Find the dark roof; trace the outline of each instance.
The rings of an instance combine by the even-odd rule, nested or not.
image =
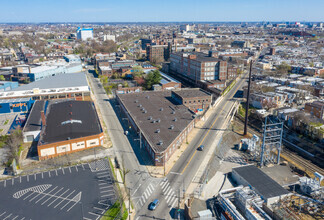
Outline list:
[[[142,132],[142,134],[150,144],[154,151],[160,153],[164,152],[177,137],[192,121],[194,113],[189,110],[186,106],[176,104],[171,100],[171,91],[157,91],[148,92],[127,94],[119,94],[117,95],[129,114],[135,122]],[[159,145],[159,141],[163,141],[163,145]],[[159,133],[157,133],[157,129],[161,129]],[[161,122],[156,122],[159,118]],[[170,129],[172,124],[174,129]],[[148,118],[152,117],[152,119]]]
[[[247,165],[249,166],[245,166],[234,168],[233,167],[233,171],[237,172],[239,175],[247,181],[249,185],[253,187],[263,198],[264,199],[266,199],[278,196],[284,195],[290,193],[266,174],[254,165]]]
[[[208,93],[203,90],[199,89],[192,88],[194,89],[183,89],[176,91],[172,91],[176,94],[183,98],[187,98],[204,97],[209,96],[210,98],[211,94]]]
[[[36,101],[33,105],[33,106],[27,120],[23,130],[25,131],[23,132],[33,131],[37,131],[41,130],[41,111],[44,110],[45,101]]]
[[[172,54],[175,54],[181,57],[184,55],[182,54],[192,55],[196,55],[196,58],[192,60],[195,60],[201,62],[214,62],[223,61],[219,59],[214,57],[211,57],[207,54],[200,52],[175,52]],[[186,57],[184,58],[189,58],[187,57]]]
[[[46,125],[41,134],[40,144],[45,144],[88,136],[93,135],[100,134],[102,131],[98,117],[94,106],[92,102],[88,101],[59,101],[55,100],[51,101],[47,108],[46,117]]]

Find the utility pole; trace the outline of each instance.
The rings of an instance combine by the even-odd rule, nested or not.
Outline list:
[[[130,211],[131,201],[131,197],[130,188],[128,188],[129,192],[129,206],[128,210],[129,208],[128,212],[129,220],[130,220]]]
[[[250,99],[249,100],[250,92],[251,80],[252,64],[253,61],[251,59],[250,66],[249,76],[248,87],[247,97],[246,106],[245,118],[244,131],[243,136],[247,135],[247,131],[248,119],[249,103]]]

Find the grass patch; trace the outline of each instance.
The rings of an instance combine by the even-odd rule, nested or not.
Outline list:
[[[9,122],[8,118],[4,123],[4,125],[7,125]]]
[[[119,201],[116,201],[114,205],[109,209],[108,209],[104,215],[101,219],[102,220],[110,220],[119,219],[126,220],[128,216],[128,213],[124,203],[123,202],[122,209],[121,211],[121,207],[121,206]],[[122,215],[121,212],[122,211],[123,211]],[[119,217],[119,218],[116,217],[120,216]],[[121,215],[121,219],[120,217]]]
[[[222,93],[221,95],[223,96],[227,94],[234,86],[236,84],[236,80],[234,80]]]

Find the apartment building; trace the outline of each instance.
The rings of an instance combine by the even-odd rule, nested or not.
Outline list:
[[[324,102],[320,101],[315,101],[311,103],[306,103],[305,106],[305,112],[310,113],[312,115],[313,115],[318,118],[323,119],[324,119]]]
[[[162,62],[169,59],[171,50],[171,47],[167,45],[151,45],[146,47],[147,59],[150,61],[155,62],[160,61]]]
[[[174,74],[179,74],[186,78],[195,82],[206,80],[206,81],[219,80],[227,80],[227,62],[206,54],[199,52],[184,53],[182,52],[176,52],[171,54],[170,63],[170,72]]]

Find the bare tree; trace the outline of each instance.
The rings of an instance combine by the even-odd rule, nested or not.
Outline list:
[[[20,154],[19,156],[20,150],[20,148],[22,144],[23,138],[22,130],[19,126],[17,129],[12,132],[8,138],[6,143],[10,150],[10,159],[16,159],[17,163],[18,165],[20,161]]]

